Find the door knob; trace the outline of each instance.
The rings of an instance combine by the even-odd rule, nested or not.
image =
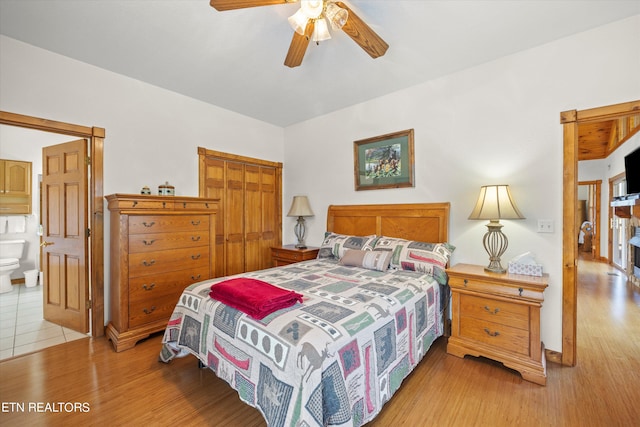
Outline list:
[[[45,247],[50,245],[54,245],[56,243],[52,242],[43,241],[40,245],[40,246]]]

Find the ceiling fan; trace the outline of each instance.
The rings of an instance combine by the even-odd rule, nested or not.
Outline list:
[[[301,64],[310,40],[318,42],[331,38],[327,25],[327,20],[334,30],[342,30],[373,58],[382,57],[390,46],[347,6],[343,2],[326,0],[300,0],[301,9],[289,18],[289,22],[295,31],[284,64],[290,67],[297,67]],[[219,11],[298,2],[298,0],[210,0],[210,5]]]

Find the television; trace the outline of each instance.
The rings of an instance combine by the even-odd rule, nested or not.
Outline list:
[[[640,194],[640,146],[624,157],[625,164],[625,168],[627,191],[627,195]]]

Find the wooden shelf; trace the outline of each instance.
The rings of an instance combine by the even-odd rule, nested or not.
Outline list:
[[[640,207],[640,199],[631,199],[627,200],[617,200],[611,202],[611,206],[614,207],[614,212],[617,217],[629,219],[633,217],[637,217],[640,218],[640,208],[634,209],[635,205]]]

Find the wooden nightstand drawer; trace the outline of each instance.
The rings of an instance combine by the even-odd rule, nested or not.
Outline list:
[[[548,284],[548,275],[537,277],[487,272],[482,266],[467,264],[458,264],[447,270],[451,290],[452,330],[447,345],[447,353],[460,357],[467,355],[487,357],[503,363],[507,367],[519,371],[524,379],[543,385],[546,385],[546,363],[543,345],[540,338],[540,311],[543,299],[543,293]]]
[[[529,306],[493,299],[463,294],[460,297],[460,314],[461,318],[469,317],[498,324],[507,325],[511,327],[526,330],[529,328]]]
[[[530,287],[522,285],[520,282],[507,283],[494,281],[489,278],[485,280],[472,277],[458,277],[454,276],[450,278],[449,284],[453,288],[457,288],[468,291],[479,292],[507,297],[520,298],[535,301],[542,301],[540,292],[536,289],[530,289]]]
[[[499,349],[524,355],[529,355],[529,335],[528,330],[519,329],[503,324],[485,321],[480,321],[476,319],[462,316],[460,320],[460,337],[469,339],[499,348]]]
[[[314,247],[310,247],[303,249],[299,249],[292,245],[284,245],[286,246],[274,247],[271,248],[272,262],[274,266],[281,266],[317,258],[319,248]]]

